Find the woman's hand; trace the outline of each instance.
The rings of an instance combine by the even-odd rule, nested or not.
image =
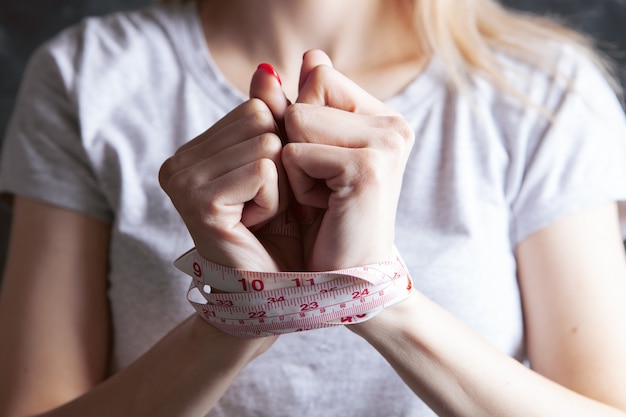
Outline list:
[[[234,110],[201,135],[179,149],[176,154],[165,162],[160,173],[160,182],[184,220],[201,255],[222,265],[255,270],[327,270],[362,265],[386,259],[393,245],[396,208],[405,164],[413,142],[413,133],[404,118],[333,69],[329,58],[320,51],[309,51],[304,57],[301,70],[299,96],[295,104],[289,105],[276,78],[262,68],[254,74],[251,84],[251,99]],[[305,235],[304,249],[287,210],[287,205],[302,221],[300,225]],[[279,232],[266,233],[268,227]],[[290,185],[283,171],[284,164]]]
[[[308,218],[302,223],[305,242],[305,264],[307,270],[327,270],[364,265],[387,259],[394,242],[395,215],[405,166],[414,138],[411,128],[401,116],[332,68],[330,60],[322,51],[314,50],[305,54],[301,71],[299,96],[295,104],[288,107],[285,114],[285,128],[288,139],[282,153],[282,162],[286,170],[291,188],[298,203],[304,207],[305,216],[320,214],[315,218]]]
[[[261,233],[270,222],[287,222],[286,212],[289,192],[281,162],[282,141],[276,120],[280,121],[288,102],[281,90],[279,80],[261,67],[254,75],[251,84],[251,99],[236,108],[202,134],[183,146],[162,165],[159,175],[160,183],[185,222],[200,254],[207,259],[226,266],[261,271],[274,271],[300,268],[301,251],[299,237],[292,235]]]

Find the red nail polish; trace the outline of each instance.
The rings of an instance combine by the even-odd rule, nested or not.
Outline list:
[[[282,82],[280,77],[276,70],[275,70],[273,66],[267,63],[262,63],[258,65],[257,69],[260,69],[274,76],[278,81],[281,86],[282,86]]]

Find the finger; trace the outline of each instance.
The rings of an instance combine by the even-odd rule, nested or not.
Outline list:
[[[289,156],[282,160],[292,189],[294,201],[293,206],[300,210],[296,214],[298,221],[302,223],[309,222],[317,217],[320,212],[318,209],[324,210],[328,209],[328,203],[332,190],[326,185],[326,181],[322,179],[312,177],[310,172],[304,167],[299,164],[297,157]],[[290,151],[284,153],[285,156],[294,149],[290,147]]]
[[[266,133],[259,136],[240,143],[230,147],[210,158],[200,160],[192,168],[198,175],[210,180],[211,179],[220,177],[228,172],[261,159],[268,159],[273,162],[278,175],[279,201],[280,211],[288,206],[289,198],[287,178],[283,169],[281,156],[283,144],[278,136],[272,133]]]
[[[201,134],[192,140],[181,146],[176,152],[179,153],[186,151],[204,142],[210,141],[212,148],[218,151],[242,139],[247,139],[258,135],[265,132],[277,132],[276,125],[271,112],[266,103],[259,99],[254,98],[243,103],[234,109]]]
[[[269,220],[278,214],[280,203],[277,168],[272,160],[263,159],[254,162],[244,167],[244,171],[249,171],[244,174],[244,181],[249,181],[250,176],[256,177],[258,186],[255,195],[245,203],[241,217],[241,223],[245,226],[249,228],[256,226]]]
[[[403,167],[381,156],[381,152],[368,148],[354,149],[320,144],[300,143],[288,143],[283,150],[283,162],[296,198],[300,204],[325,210],[324,214],[307,261],[313,270],[326,270],[353,265],[360,265],[384,259],[393,243],[395,215],[395,202],[400,190],[400,181],[394,180]]]
[[[217,210],[222,210],[228,215],[231,209],[241,213],[241,222],[247,227],[253,226],[274,216],[278,207],[278,198],[277,175],[275,166],[271,160],[263,159],[250,163],[228,173],[212,182],[211,187],[214,191],[211,204],[217,206]]]
[[[172,174],[166,181],[163,176],[162,187],[175,203],[186,205],[190,198],[202,198],[203,189],[208,188],[212,195],[220,193],[219,186],[224,185],[226,194],[231,192],[230,183],[225,183],[221,178],[259,161],[271,161],[277,176],[276,185],[280,192],[276,198],[281,209],[285,208],[288,203],[287,195],[285,190],[287,179],[283,169],[281,160],[282,144],[278,136],[271,134],[265,134],[229,148],[210,158],[201,160],[195,164]],[[256,206],[266,207],[266,205],[253,203],[248,205],[243,218],[247,225],[258,225],[259,211]],[[249,198],[238,202],[242,204],[253,198]],[[254,184],[255,178],[249,178],[250,183]],[[194,206],[189,206],[192,211]]]
[[[279,206],[277,181],[278,177],[276,167],[270,159],[259,159],[232,170],[217,178],[196,183],[193,188],[187,190],[186,200],[180,199],[181,203],[188,206],[189,211],[182,210],[182,213],[192,213],[198,216],[198,221],[213,230],[229,230],[241,222],[247,227],[251,227],[268,220],[276,215]]]
[[[276,216],[278,209],[277,173],[273,162],[266,159],[256,161],[229,172],[218,179],[200,185],[182,201],[189,207],[177,208],[181,214],[189,214],[183,217],[191,233],[197,248],[204,257],[220,264],[235,267],[262,271],[274,262],[248,228],[264,223]],[[240,257],[242,253],[246,254],[245,258]]]
[[[290,103],[282,89],[282,83],[278,74],[274,68],[270,64],[262,63],[257,68],[251,80],[250,89],[250,97],[261,99],[269,108],[276,121],[280,124],[284,117],[285,110]]]
[[[317,143],[352,148],[374,147],[379,148],[403,148],[412,141],[413,132],[406,120],[399,116],[393,115],[375,116],[353,113],[329,107],[324,107],[307,104],[297,103],[292,105],[287,114],[286,125],[287,133],[292,143],[304,142]]]
[[[336,107],[343,110],[352,111],[358,110],[349,100],[355,101],[361,99],[357,96],[346,101],[340,96],[327,95],[328,86],[322,82],[325,78],[321,75],[326,73],[331,74],[335,73],[331,59],[321,50],[314,49],[306,52],[303,56],[299,81],[299,96],[296,103],[306,103]],[[315,142],[323,143],[328,138],[313,134],[307,139],[306,129],[300,129],[302,123],[295,122],[296,126],[290,123],[290,116],[294,114],[296,119],[302,121],[308,109],[298,105],[291,105],[286,113],[285,130],[290,142],[306,141],[311,140]],[[317,208],[325,208],[325,203],[328,199],[328,189],[323,181],[316,180],[300,175],[298,188],[308,189],[311,195],[318,195],[310,200],[315,202]],[[301,223],[308,224],[319,216],[319,210],[305,204],[296,202],[293,206],[297,217]],[[336,126],[341,126],[341,124],[335,125],[315,117],[315,123],[321,122],[325,127]],[[371,96],[366,98],[370,100]],[[313,121],[313,118],[308,120]]]
[[[273,117],[263,102],[254,98],[254,102],[250,102],[245,113],[239,114],[240,118],[228,124],[223,125],[222,129],[210,135],[206,133],[195,139],[180,149],[163,163],[159,173],[159,180],[162,186],[166,186],[172,176],[178,172],[189,168],[203,161],[211,159],[230,148],[256,137],[267,135],[276,135],[277,131]],[[217,159],[221,163],[232,162],[234,159]],[[239,162],[234,162],[234,167],[242,164]],[[248,155],[244,151],[243,155]]]
[[[321,144],[302,144],[290,143],[283,149],[283,163],[296,199],[299,203],[306,206],[325,209],[329,208],[329,199],[332,194],[340,198],[346,198],[363,188],[363,178],[371,178],[371,172],[363,172],[369,164],[354,163],[358,150],[343,148]],[[361,156],[361,159],[368,160]]]
[[[312,70],[316,67],[321,65],[325,65],[332,68],[333,66],[332,62],[326,53],[317,49],[313,49],[308,51],[303,54],[303,59],[300,73],[298,89],[301,90],[309,76]]]
[[[321,208],[330,208],[325,201],[332,194],[333,198],[346,199],[362,195],[382,193],[391,194],[392,189],[397,192],[395,185],[402,183],[398,180],[402,175],[405,165],[395,157],[390,157],[389,152],[369,148],[346,148],[323,144],[301,143],[289,143],[283,148],[282,160],[295,196],[298,202],[305,205]]]
[[[282,89],[282,83],[280,77],[275,69],[270,64],[262,63],[257,68],[251,80],[250,89],[250,97],[260,99],[267,105],[271,112],[275,121],[277,128],[277,132],[283,144],[288,141],[285,131],[284,120],[285,111],[291,103],[287,98]],[[275,160],[279,175],[280,207],[284,208],[288,205],[289,195],[289,186],[286,180],[282,167],[282,162],[280,160]]]
[[[281,158],[282,144],[280,138],[276,135],[269,132],[230,147],[209,158],[199,160],[196,164],[189,168],[194,170],[207,179],[214,179],[226,174],[228,172],[260,159],[270,159],[278,166],[282,166]]]
[[[319,50],[312,50],[304,55],[301,70],[301,85],[296,103],[305,103],[331,107],[355,113],[378,115],[394,115],[398,113],[386,105],[329,65],[330,59],[325,53]]]

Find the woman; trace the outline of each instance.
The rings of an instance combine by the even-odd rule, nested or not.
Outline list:
[[[626,272],[616,204],[624,199],[624,116],[593,55],[570,33],[551,24],[514,15],[487,1],[318,1],[212,2],[173,4],[89,21],[60,35],[37,53],[30,64],[3,152],[1,190],[13,196],[14,221],[1,301],[0,408],[2,416],[130,415],[134,416],[311,415],[485,416],[626,415],[624,375],[626,368]],[[280,336],[242,338],[222,332],[194,314],[185,299],[188,283],[171,262],[193,245],[201,256],[218,264],[256,271],[325,271],[385,261],[395,244],[410,270],[414,288],[406,298],[365,322]],[[267,227],[286,220],[296,222],[301,236],[267,234]]]

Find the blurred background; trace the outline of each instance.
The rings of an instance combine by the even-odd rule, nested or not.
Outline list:
[[[37,46],[64,28],[77,22],[87,16],[99,15],[114,11],[132,9],[147,6],[155,1],[148,0],[0,0],[0,145],[9,119],[24,67],[30,55]],[[626,87],[626,0],[501,0],[505,5],[522,10],[557,17],[569,26],[590,34],[596,39],[599,47],[618,62],[621,69],[619,74],[622,85]],[[0,200],[0,277],[7,245],[6,238],[10,225],[10,207]]]

